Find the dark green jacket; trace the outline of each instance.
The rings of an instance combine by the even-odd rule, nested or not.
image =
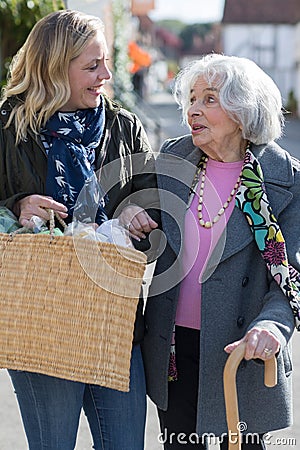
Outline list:
[[[107,215],[111,218],[118,214],[121,209],[130,202],[147,209],[154,220],[158,220],[158,209],[156,187],[156,179],[154,169],[154,156],[142,125],[138,118],[133,114],[125,110],[118,104],[105,97],[105,105],[106,113],[105,128],[100,146],[96,150],[96,157],[95,168],[98,174],[102,186],[108,194]],[[0,109],[0,206],[5,206],[12,210],[16,201],[28,195],[35,194],[45,194],[45,185],[47,169],[47,156],[40,138],[29,131],[27,139],[15,145],[15,128],[13,124],[6,130],[4,127],[9,117],[10,111],[17,100],[12,98],[4,103]],[[135,330],[135,341],[142,338],[142,323],[141,318],[142,302],[140,302],[138,318]],[[136,245],[141,250],[150,253],[150,245],[147,239]]]

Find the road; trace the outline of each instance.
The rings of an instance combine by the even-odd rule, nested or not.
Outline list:
[[[25,437],[12,387],[8,376],[5,370],[0,370],[0,450],[26,450],[27,446]],[[289,429],[274,433],[271,440],[270,450],[290,450],[300,448],[300,339],[300,333],[296,333],[293,339],[293,350],[294,372],[293,376],[294,388],[294,425]],[[187,128],[180,125],[180,114],[170,95],[166,94],[159,94],[152,97],[150,106],[153,113],[156,118],[160,118],[161,128],[160,142],[169,137],[174,137],[188,132]],[[280,143],[284,147],[292,154],[300,159],[300,121],[289,119],[286,128],[285,134]],[[157,438],[159,432],[157,418],[155,409],[149,401],[148,407],[145,450],[162,450]],[[90,435],[84,416],[82,416],[78,436],[76,450],[90,450],[92,447]],[[211,450],[219,448],[216,446],[211,446]],[[155,136],[155,142],[157,142],[157,136]]]

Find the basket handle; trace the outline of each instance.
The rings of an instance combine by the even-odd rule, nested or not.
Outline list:
[[[226,362],[223,374],[224,392],[226,411],[226,416],[228,429],[229,445],[228,450],[241,450],[241,437],[242,425],[239,421],[238,402],[236,384],[236,373],[239,365],[245,355],[246,343],[241,343],[229,356]],[[265,386],[272,387],[277,384],[277,361],[275,355],[272,358],[265,361],[264,382]]]
[[[54,210],[49,208],[47,208],[47,210],[50,216],[49,220],[49,224],[50,236],[53,237],[54,235],[55,221],[55,217],[58,221],[63,227],[65,229],[67,228],[67,224],[66,223],[60,216],[57,212],[54,212]]]
[[[53,210],[49,208],[46,208],[49,214],[49,229],[51,238],[55,237],[54,236],[55,221],[55,217],[65,230],[67,227],[66,223],[60,216],[60,215]],[[9,240],[13,240],[12,239],[15,235],[20,234],[27,232],[28,232],[28,228],[24,227],[22,227],[10,233],[9,234]]]

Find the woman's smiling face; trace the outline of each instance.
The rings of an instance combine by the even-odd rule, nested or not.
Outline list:
[[[222,108],[220,104],[218,90],[206,82],[204,78],[200,76],[196,81],[191,90],[190,95],[190,106],[187,111],[188,119],[194,145],[202,149],[209,157],[222,161],[242,159],[240,155],[241,150],[245,145],[240,125],[229,117],[229,116]]]
[[[76,58],[70,62],[69,71],[69,80],[71,91],[71,95],[69,99],[60,111],[74,111],[78,109],[96,108],[100,105],[101,92],[105,82],[111,78],[111,73],[107,66],[107,57],[108,53],[106,41],[103,34],[100,30],[96,36],[92,38],[81,54]]]

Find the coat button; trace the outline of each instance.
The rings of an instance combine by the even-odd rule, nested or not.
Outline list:
[[[249,280],[249,276],[248,278],[247,276],[243,278],[242,282],[242,286],[244,287],[248,284]]]
[[[242,316],[239,316],[237,319],[237,325],[239,328],[243,327],[245,320],[246,319]]]

